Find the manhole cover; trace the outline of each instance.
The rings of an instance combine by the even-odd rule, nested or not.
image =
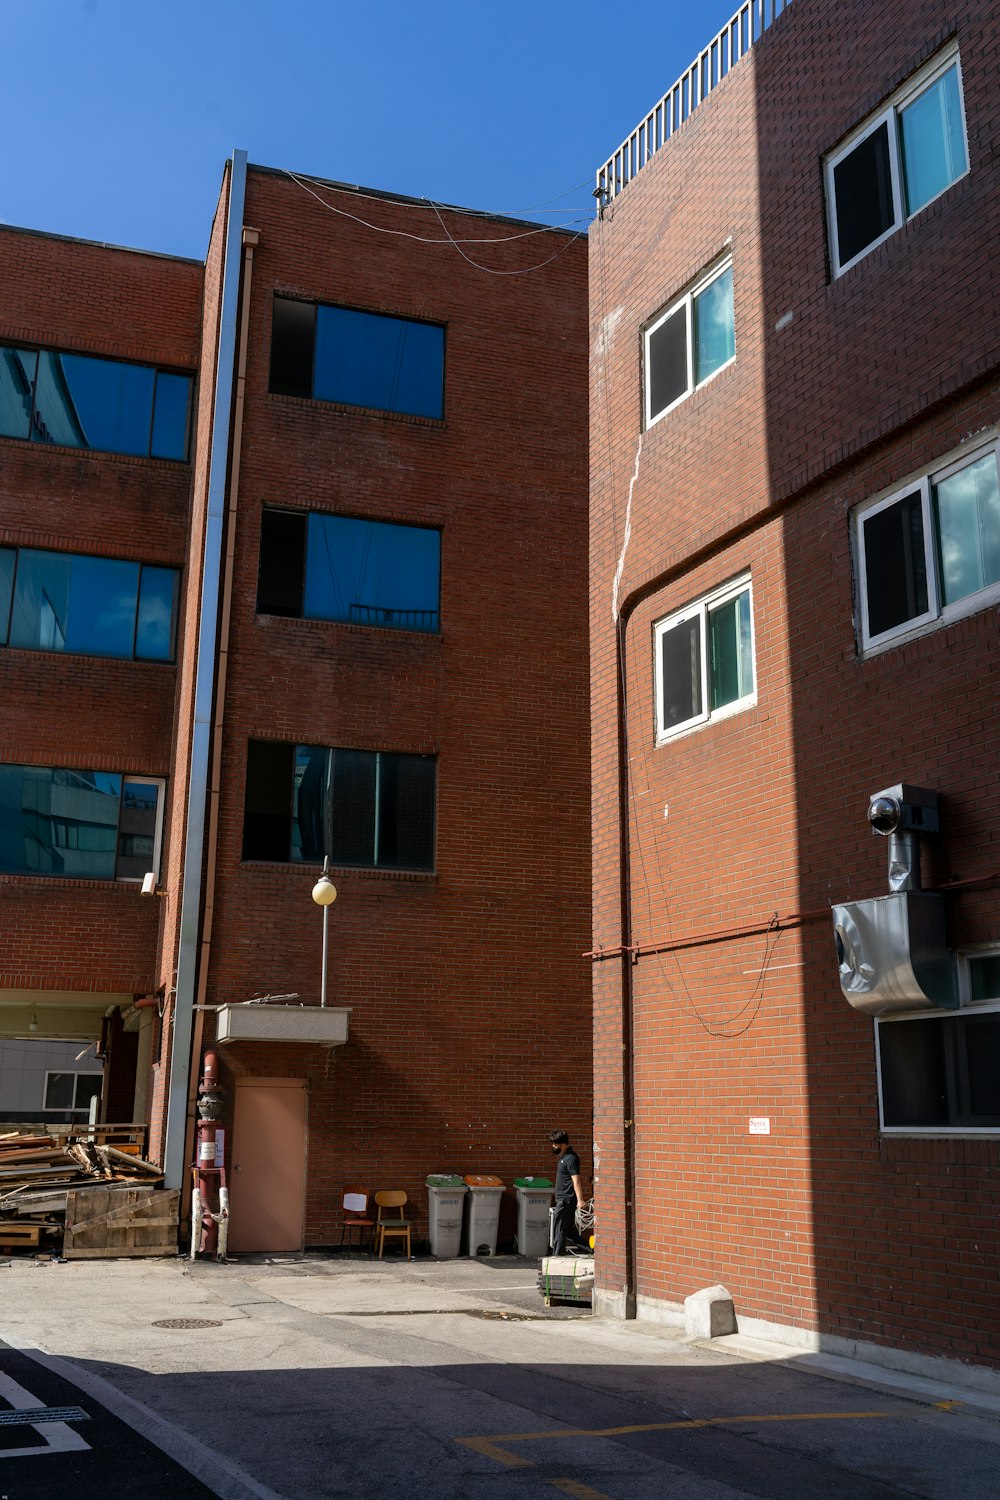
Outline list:
[[[222,1321],[198,1318],[169,1318],[171,1319],[156,1320],[150,1325],[159,1328],[192,1330],[213,1328],[222,1326]]]

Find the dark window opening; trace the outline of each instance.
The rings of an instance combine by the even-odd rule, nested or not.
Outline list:
[[[326,854],[334,864],[371,868],[433,870],[436,766],[433,756],[249,742],[242,858],[295,862],[320,862]]]
[[[884,1126],[891,1127],[951,1127],[994,1128],[1000,1126],[1000,1012],[880,1023],[878,1032]]]
[[[649,336],[647,376],[650,383],[649,406],[651,417],[655,417],[685,394],[688,388],[688,313],[686,303],[664,320]]]
[[[865,581],[868,610],[868,634],[873,638],[928,612],[928,588],[921,493],[917,491],[864,518]]]
[[[835,166],[834,174],[839,263],[844,266],[891,229],[895,221],[889,139],[889,121],[884,121]]]
[[[290,860],[293,796],[294,746],[264,742],[252,742],[249,747],[246,783],[243,858],[285,861]]]
[[[270,391],[280,394],[310,398],[313,393],[313,371],[316,313],[315,304],[275,296],[273,306],[270,375]]]
[[[302,615],[305,583],[306,517],[304,513],[265,509],[261,518],[261,540],[257,603],[257,612],[298,618]]]
[[[702,715],[703,708],[701,651],[702,616],[697,615],[683,620],[663,632],[661,639],[662,703],[661,732],[665,732]]]

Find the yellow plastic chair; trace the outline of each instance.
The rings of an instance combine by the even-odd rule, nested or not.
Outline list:
[[[377,1237],[378,1259],[382,1259],[385,1240],[392,1237],[405,1237],[407,1258],[411,1259],[411,1223],[405,1216],[403,1210],[408,1201],[407,1193],[402,1190],[378,1190],[374,1196],[378,1211],[376,1230]]]

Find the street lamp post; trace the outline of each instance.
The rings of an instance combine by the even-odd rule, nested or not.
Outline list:
[[[322,875],[312,889],[312,900],[323,909],[322,969],[321,992],[321,1007],[326,1007],[328,950],[328,930],[329,908],[336,899],[337,891],[328,873],[329,859],[325,856]]]

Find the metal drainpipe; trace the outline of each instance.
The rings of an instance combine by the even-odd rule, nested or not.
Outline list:
[[[214,414],[209,463],[208,492],[186,831],[182,880],[180,935],[178,953],[164,1158],[165,1186],[173,1188],[185,1187],[188,1138],[188,1107],[195,986],[198,963],[198,935],[202,896],[201,879],[215,675],[220,576],[234,376],[240,272],[239,235],[244,216],[247,154],[234,150],[231,164]]]
[[[211,774],[209,783],[208,832],[202,928],[198,964],[198,982],[189,1083],[186,1142],[191,1140],[194,1132],[198,1086],[196,1061],[201,1053],[205,1013],[200,1007],[205,1005],[214,913],[218,842],[224,714],[228,670],[239,487],[249,333],[249,319],[254,249],[259,242],[259,231],[245,226],[242,230],[243,260],[242,299],[228,492],[225,560],[224,564],[213,729]]]
[[[624,1294],[624,1317],[633,1320],[637,1313],[636,1273],[637,1243],[635,1199],[634,1048],[634,1001],[633,972],[635,957],[632,951],[631,870],[629,833],[628,732],[625,686],[625,639],[631,609],[627,600],[616,621],[616,682],[619,820],[622,995],[622,1078],[624,1209],[625,1279]]]

